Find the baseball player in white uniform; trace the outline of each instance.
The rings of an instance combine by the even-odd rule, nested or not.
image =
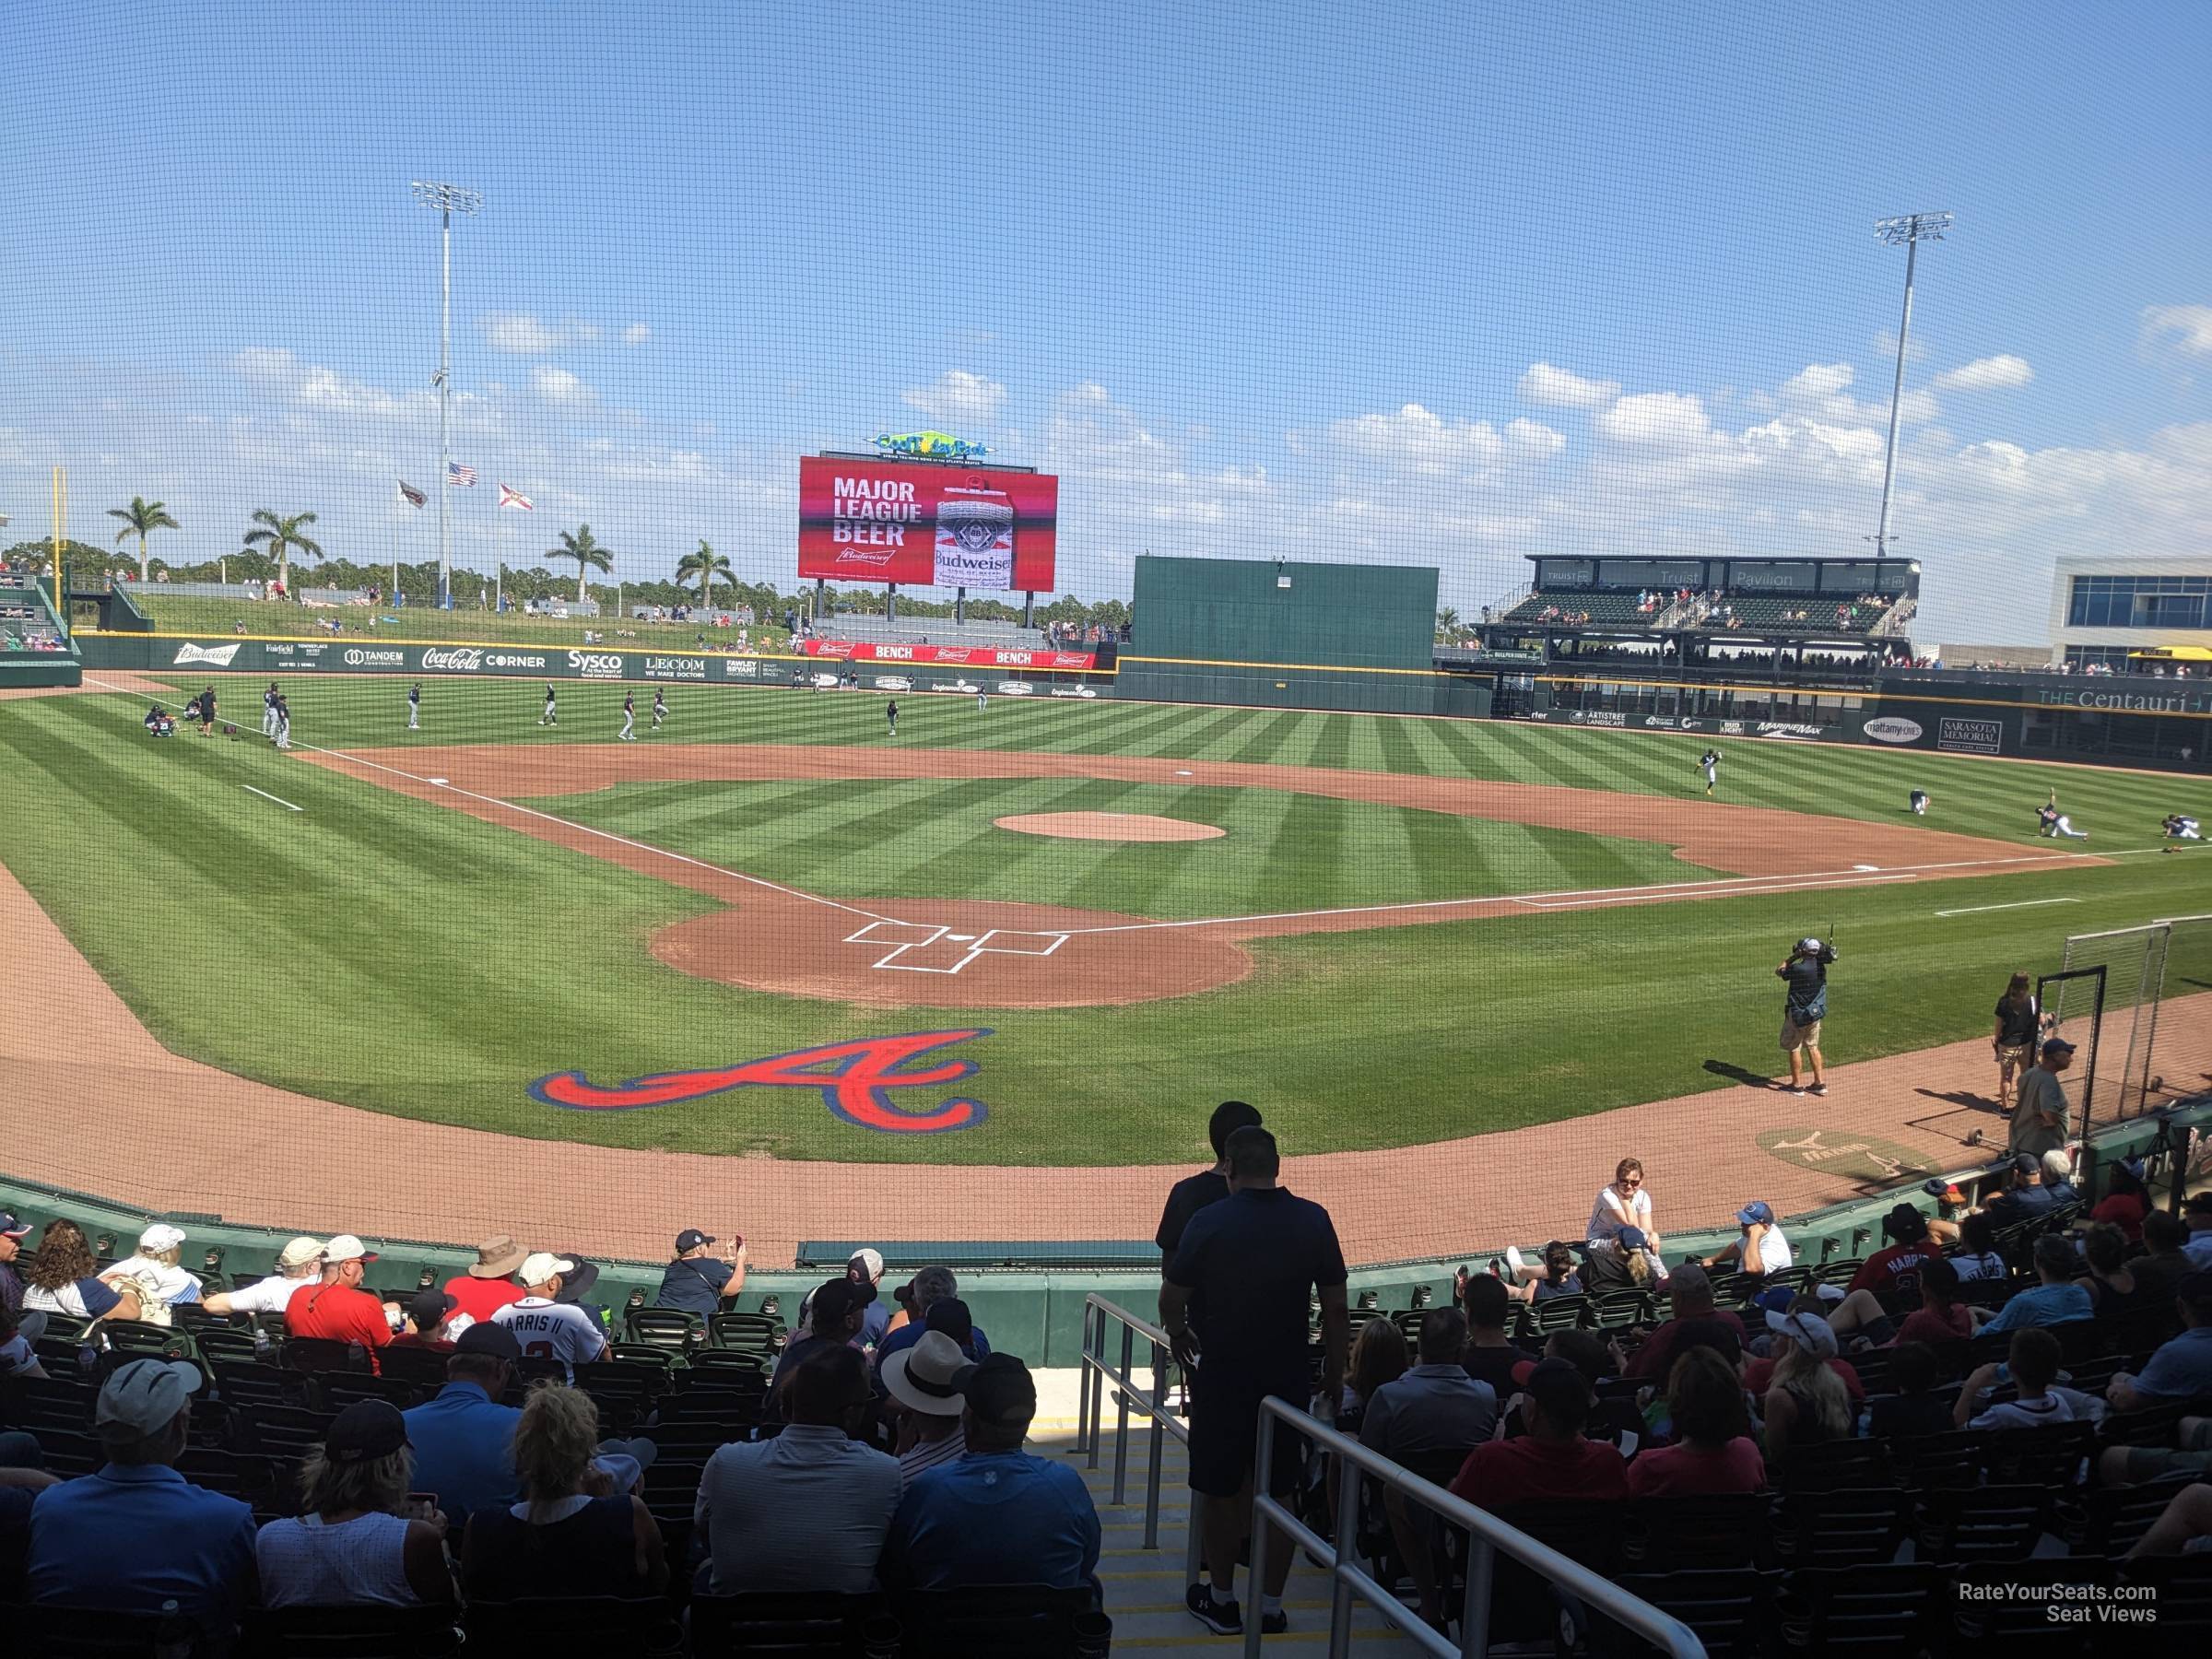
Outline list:
[[[274,739],[276,733],[276,707],[279,693],[276,681],[271,683],[264,694],[264,715],[262,730],[265,736]]]
[[[1717,748],[1710,748],[1701,755],[1699,763],[1705,777],[1705,794],[1709,798],[1713,794],[1717,782],[1717,768],[1722,757]]]
[[[1910,792],[1910,810],[1915,816],[1924,816],[1930,802],[1930,798],[1925,791],[1915,788]]]
[[[418,681],[411,684],[407,695],[408,711],[407,730],[414,731],[420,729],[418,720],[420,698],[420,687]]]
[[[652,728],[655,730],[660,728],[668,713],[664,688],[655,687],[652,714]]]
[[[276,724],[275,744],[279,750],[288,750],[291,747],[289,737],[291,724],[287,700],[279,693],[276,705]]]
[[[575,1364],[594,1362],[605,1356],[608,1346],[605,1335],[588,1313],[574,1305],[557,1302],[562,1275],[573,1270],[574,1264],[541,1251],[525,1258],[519,1272],[525,1292],[522,1299],[496,1310],[492,1321],[512,1330],[525,1356],[560,1359],[571,1382]]]
[[[629,741],[635,740],[634,733],[635,707],[634,692],[626,692],[623,712],[623,724],[619,735],[621,740]]]
[[[988,698],[987,690],[979,688],[977,695],[977,706],[980,712],[987,709]]]

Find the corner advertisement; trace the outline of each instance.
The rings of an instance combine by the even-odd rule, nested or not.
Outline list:
[[[1055,581],[1057,477],[1041,474],[888,461],[800,458],[798,576],[806,579],[968,589],[976,592],[1051,592]]]

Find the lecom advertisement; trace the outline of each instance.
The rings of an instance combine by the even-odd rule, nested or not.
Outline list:
[[[1054,588],[1057,477],[982,468],[812,457],[800,458],[799,574],[801,578],[991,591],[1051,592]]]

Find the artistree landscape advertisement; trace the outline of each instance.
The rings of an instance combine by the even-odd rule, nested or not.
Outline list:
[[[992,591],[1051,592],[1055,585],[1056,477],[971,467],[802,456],[800,463],[799,576],[809,579]]]

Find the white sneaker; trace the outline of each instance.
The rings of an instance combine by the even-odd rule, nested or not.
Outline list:
[[[1504,1252],[1505,1260],[1509,1268],[1516,1277],[1520,1275],[1525,1265],[1521,1253],[1516,1247],[1509,1245]]]

